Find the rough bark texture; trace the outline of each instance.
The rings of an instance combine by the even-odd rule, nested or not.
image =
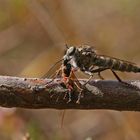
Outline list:
[[[73,92],[72,93],[72,100],[69,104],[68,102],[67,104],[68,98],[67,96],[66,99],[63,99],[68,90],[61,85],[61,80],[57,78],[54,82],[47,84],[50,80],[49,79],[27,78],[12,77],[4,76],[0,76],[0,106],[5,107],[18,107],[34,109],[52,108],[53,109],[110,109],[124,111],[140,111],[140,81],[130,81],[129,83],[136,86],[131,86],[120,83],[116,81],[97,81],[93,80],[88,84],[87,84],[85,90],[84,88],[83,96],[80,101],[80,104],[77,104],[76,101],[79,93],[75,88]],[[81,80],[79,81],[83,84],[86,80]]]

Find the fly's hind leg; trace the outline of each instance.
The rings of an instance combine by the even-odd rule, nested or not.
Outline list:
[[[116,72],[111,69],[112,72],[118,81],[122,83],[126,83],[124,82],[120,79],[120,78],[116,73]]]
[[[111,69],[112,72],[118,81],[123,84],[129,87],[133,88],[137,90],[138,90],[140,89],[136,86],[128,83],[121,80],[120,78],[116,73],[116,72]]]
[[[130,84],[121,80],[120,78],[116,73],[116,72],[111,69],[112,72],[116,78],[119,82],[125,84],[125,85],[129,85],[130,87]]]

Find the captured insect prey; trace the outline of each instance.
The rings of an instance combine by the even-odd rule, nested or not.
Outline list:
[[[128,72],[132,72],[136,73],[140,72],[140,67],[139,67],[134,63],[116,58],[104,55],[101,55],[97,54],[94,48],[90,46],[84,45],[83,45],[79,47],[73,46],[69,46],[71,47],[66,46],[67,48],[62,60],[58,61],[57,63],[61,61],[62,62],[62,66],[61,64],[60,68],[52,78],[53,81],[61,72],[61,74],[62,80],[65,86],[68,90],[68,98],[69,96],[68,102],[72,101],[71,100],[71,93],[73,89],[73,85],[76,86],[79,92],[77,103],[81,102],[80,101],[82,90],[83,90],[85,85],[89,82],[92,77],[93,79],[94,74],[97,73],[100,78],[103,79],[105,79],[101,76],[101,72],[107,70],[111,70],[111,71],[114,75],[118,81],[126,85],[134,87],[134,86],[123,81],[120,78],[116,73],[115,71]],[[90,76],[86,83],[83,85],[79,82],[74,73],[74,72],[78,70],[79,70]]]
[[[79,93],[78,98],[76,102],[76,103],[80,103],[80,101],[81,95],[83,90],[81,85],[74,73],[74,70],[72,66],[68,60],[67,59],[63,59],[63,62],[62,60],[61,60],[55,63],[61,62],[62,61],[62,63],[60,67],[51,78],[53,79],[49,82],[49,83],[53,81],[56,77],[60,75],[61,77],[62,84],[61,85],[66,88],[68,89],[68,99],[67,103],[71,102],[72,101],[71,97],[72,98],[71,92],[72,93],[74,89],[74,87],[76,87]],[[43,76],[44,79],[47,75],[44,75],[46,76]],[[66,94],[64,97],[65,100],[66,96]],[[52,69],[53,68],[51,68],[48,72]]]

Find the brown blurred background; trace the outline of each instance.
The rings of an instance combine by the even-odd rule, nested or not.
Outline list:
[[[51,65],[55,63],[57,60],[62,58],[66,43],[69,45],[76,45],[87,44],[95,47],[100,54],[104,54],[134,62],[140,65],[139,59],[140,59],[140,12],[140,0],[106,0],[102,1],[96,0],[0,0],[0,74],[2,75],[34,77],[40,77],[46,73]],[[27,133],[31,135],[31,140],[140,140],[140,126],[139,122],[140,114],[135,112],[124,112],[96,110],[92,111],[88,111],[72,110],[66,111],[63,128],[60,128],[62,113],[62,111],[50,110],[35,110],[13,109],[8,109],[0,108],[0,140],[22,140]],[[140,78],[139,74],[127,73],[118,73],[124,79],[138,79]],[[106,79],[115,79],[110,72],[103,73]],[[83,77],[85,76],[80,74],[78,75]]]

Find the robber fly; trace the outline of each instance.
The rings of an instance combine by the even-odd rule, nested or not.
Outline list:
[[[108,69],[112,71],[112,72],[119,82],[127,84],[119,78],[115,71],[130,72],[136,72],[134,73],[140,72],[140,67],[137,66],[133,63],[119,59],[103,55],[100,55],[96,53],[95,49],[89,46],[85,45],[78,47],[73,46],[69,47],[66,44],[67,49],[64,56],[63,55],[63,59],[59,60],[56,64],[60,62],[62,62],[62,63],[59,69],[53,76],[52,81],[59,75],[61,76],[62,80],[63,83],[68,90],[68,98],[69,96],[68,102],[72,101],[71,100],[71,93],[73,89],[73,85],[75,85],[78,89],[79,93],[77,103],[80,103],[81,94],[83,89],[82,85],[80,83],[76,77],[74,73],[75,71],[79,70],[85,73],[86,74],[90,75],[90,77],[86,83],[83,85],[86,85],[90,80],[93,77],[94,73],[97,73],[102,80],[103,78],[100,73],[103,71]],[[63,111],[62,123],[63,123],[64,113]],[[54,64],[53,68],[55,66]],[[43,76],[46,77],[46,76],[47,75]]]
[[[68,47],[66,44],[67,49],[64,56],[63,55],[63,59],[60,60],[56,63],[62,62],[62,64],[59,69],[54,75],[52,81],[59,75],[61,75],[62,81],[69,92],[68,91],[69,98],[68,102],[72,101],[71,100],[71,93],[73,89],[73,85],[74,85],[78,88],[79,92],[77,103],[79,103],[83,86],[85,86],[90,80],[94,75],[96,72],[100,78],[103,79],[104,79],[101,75],[100,73],[103,71],[107,70],[111,70],[114,75],[118,81],[126,85],[131,86],[133,86],[121,80],[121,78],[117,75],[115,71],[128,72],[133,72],[137,73],[140,72],[140,67],[139,67],[135,64],[131,62],[108,56],[102,55],[97,54],[94,48],[90,46],[85,45],[78,47],[72,46]],[[81,85],[74,73],[74,72],[78,70],[79,70],[90,76],[86,83],[83,85]]]
[[[117,75],[115,71],[128,72],[133,72],[137,73],[140,72],[140,67],[136,66],[134,63],[123,60],[108,56],[102,55],[97,54],[94,48],[91,47],[86,45],[85,45],[78,47],[78,48],[74,46],[69,47],[66,52],[63,58],[63,59],[68,61],[72,66],[75,70],[81,69],[79,70],[83,72],[86,74],[90,75],[90,77],[88,81],[86,83],[93,77],[94,73],[97,73],[102,80],[103,78],[100,73],[100,72],[104,71],[108,69],[111,70],[114,75],[119,82],[123,83],[128,84],[121,80],[118,75]]]

